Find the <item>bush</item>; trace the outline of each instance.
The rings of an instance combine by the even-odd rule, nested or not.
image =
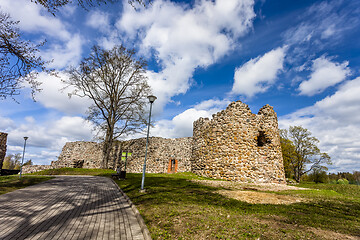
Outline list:
[[[331,179],[330,184],[337,184],[337,180],[332,180]]]
[[[349,184],[349,181],[346,179],[339,179],[337,182],[337,184]]]

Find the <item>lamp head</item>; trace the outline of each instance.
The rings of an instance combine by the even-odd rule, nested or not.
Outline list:
[[[28,138],[29,137],[24,137],[25,142]]]
[[[158,98],[155,96],[151,95],[146,98],[148,98],[150,103],[152,103]]]

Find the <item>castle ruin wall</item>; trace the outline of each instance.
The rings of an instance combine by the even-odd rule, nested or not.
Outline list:
[[[211,178],[245,182],[285,183],[285,179],[278,127],[277,117],[272,107],[267,104],[259,110],[258,114],[253,114],[250,110],[248,106],[240,101],[231,103],[225,110],[213,115],[213,119],[201,118],[193,123],[193,147],[191,163],[193,172],[199,175]]]
[[[186,138],[168,139],[157,137],[150,137],[149,141],[146,172],[151,173],[168,173],[172,164],[172,160],[175,164],[173,171],[182,172],[191,171],[191,163],[190,163],[192,144],[192,138]],[[53,168],[71,167],[92,168],[101,168],[102,152],[102,144],[94,142],[70,142],[65,144],[59,158],[51,164]],[[115,141],[111,154],[111,160],[108,167],[112,169],[116,169],[118,165],[123,171],[125,168],[125,162],[121,158],[123,153],[127,152],[130,153],[127,159],[126,168],[127,172],[139,173],[142,172],[145,155],[146,142],[146,138],[139,138],[126,141]]]

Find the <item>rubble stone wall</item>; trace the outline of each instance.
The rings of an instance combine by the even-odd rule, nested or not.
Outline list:
[[[59,157],[57,161],[53,161],[50,165],[54,168],[62,168],[67,167],[71,168],[75,167],[84,168],[101,168],[102,150],[102,144],[94,142],[86,142],[78,141],[76,142],[69,142],[65,144]]]
[[[193,172],[199,175],[211,178],[245,182],[285,183],[285,179],[278,127],[277,116],[272,107],[267,104],[259,110],[258,114],[253,114],[247,105],[239,101],[231,103],[225,110],[213,115],[213,119],[201,118],[194,122],[193,127],[193,146],[191,163]]]
[[[171,159],[176,159],[178,163],[177,168],[177,172],[182,172],[191,171],[191,166],[190,162],[192,145],[192,138],[167,139],[158,137],[151,137],[149,140],[149,144],[148,148],[146,172],[151,173],[167,173]],[[102,144],[94,142],[70,142],[65,145],[57,161],[52,162],[52,167],[55,168],[70,167],[93,168],[101,168],[102,150]],[[121,161],[121,152],[130,152],[132,156],[128,156],[126,164],[126,171],[131,172],[138,173],[142,172],[145,155],[146,142],[146,138],[140,138],[126,141],[116,141],[112,150],[112,157],[109,163],[109,168],[116,169],[119,165],[123,171],[125,168],[125,161]]]
[[[0,169],[2,169],[4,159],[6,155],[7,143],[7,133],[0,132]]]
[[[54,168],[50,165],[26,165],[22,167],[22,172],[23,174],[28,173],[32,173],[40,171],[49,169],[53,169]]]

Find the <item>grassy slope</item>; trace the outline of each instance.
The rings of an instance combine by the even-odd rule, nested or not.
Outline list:
[[[187,181],[187,179],[198,178],[194,174],[147,174],[145,181],[145,187],[148,193],[140,193],[141,174],[128,174],[126,180],[117,181],[119,185],[132,200],[141,213],[154,239],[255,239],[259,238],[264,239],[319,239],[328,234],[337,234],[335,232],[360,237],[360,186],[340,185],[307,185],[302,187],[317,188],[321,190],[286,191],[277,194],[297,196],[308,199],[308,202],[288,205],[250,204],[225,197],[216,193],[219,188],[208,187]],[[315,228],[321,230],[314,233]]]
[[[12,175],[8,176],[0,176],[0,195],[9,192],[22,188],[30,186],[47,180],[52,179],[52,177],[44,176],[23,176],[20,180],[19,176],[15,175]]]

